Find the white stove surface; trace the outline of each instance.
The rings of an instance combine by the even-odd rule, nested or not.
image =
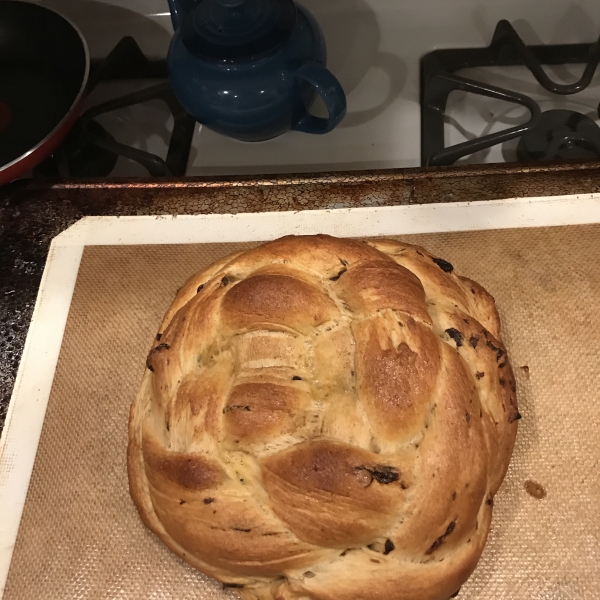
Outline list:
[[[328,67],[339,79],[348,97],[348,114],[339,127],[323,137],[293,131],[271,141],[251,144],[229,139],[200,126],[196,129],[187,175],[228,174],[250,174],[409,167],[420,166],[419,58],[433,49],[489,46],[497,21],[508,18],[527,44],[593,43],[600,33],[600,13],[597,0],[393,0],[302,0],[302,4],[312,11],[323,28],[329,51]],[[87,39],[92,57],[104,57],[124,35],[133,35],[149,57],[165,57],[172,32],[166,0],[39,0],[43,4],[65,15],[78,25]],[[447,113],[446,146],[508,127],[528,119],[527,110],[506,103],[456,92],[450,95]],[[577,96],[559,97],[544,91],[524,67],[466,70],[460,74],[530,95],[545,109],[570,107],[598,120],[597,109],[600,98],[600,68],[591,87]],[[120,140],[165,156],[172,118],[160,101],[102,116],[99,121]],[[516,142],[511,142],[466,158],[462,162],[502,162],[515,159]],[[117,93],[125,93],[141,83],[103,84],[90,99],[95,103]],[[547,70],[552,77],[561,82],[576,80],[584,67],[578,65]],[[112,175],[144,175],[145,169],[121,159]]]

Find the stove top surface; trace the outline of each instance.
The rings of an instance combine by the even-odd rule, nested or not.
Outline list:
[[[484,0],[429,0],[400,4],[395,0],[303,0],[303,4],[313,12],[323,29],[328,45],[328,66],[342,84],[348,96],[348,114],[339,127],[331,133],[320,137],[293,131],[270,141],[250,144],[226,138],[198,124],[194,129],[186,175],[223,175],[417,167],[421,164],[419,84],[419,60],[432,49],[482,47],[489,45],[498,22],[504,18],[511,22],[526,44],[560,44],[593,43],[600,33],[600,17],[596,0],[579,0],[577,5],[566,7],[564,2],[507,0],[491,3]],[[82,29],[94,58],[105,57],[123,36],[132,35],[149,58],[165,58],[172,30],[166,0],[42,0],[43,4],[62,12]],[[447,146],[527,121],[527,110],[500,101],[455,91],[449,98],[445,128]],[[532,96],[543,111],[559,109],[576,110],[599,124],[597,107],[600,96],[600,72],[589,87],[576,97],[559,97],[544,91],[524,67],[483,67],[461,71],[460,75]],[[118,140],[165,158],[172,121],[170,110],[159,100],[154,100],[101,117],[97,121]],[[90,106],[154,82],[124,80],[101,84],[88,101]],[[515,161],[517,141],[513,140],[500,146],[460,159],[466,163]],[[549,76],[563,83],[579,78],[583,65],[549,66]],[[143,166],[120,157],[111,176],[148,175]],[[319,115],[324,108],[317,105],[314,112]]]

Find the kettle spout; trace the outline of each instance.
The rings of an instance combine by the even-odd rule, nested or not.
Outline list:
[[[198,4],[199,0],[168,0],[169,7],[171,15],[171,18],[174,30],[177,30],[180,26],[186,14]]]

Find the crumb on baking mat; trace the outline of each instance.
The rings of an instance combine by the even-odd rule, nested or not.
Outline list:
[[[527,480],[524,484],[524,487],[528,494],[537,499],[540,500],[546,497],[547,493],[543,485],[540,484],[531,480]]]

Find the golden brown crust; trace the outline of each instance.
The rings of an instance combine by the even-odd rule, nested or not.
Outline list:
[[[361,316],[370,316],[379,310],[386,309],[402,312],[426,323],[431,323],[424,300],[425,294],[423,287],[418,277],[402,266],[393,262],[380,260],[366,263],[351,269],[337,279],[333,290],[345,303],[352,312]]]
[[[400,481],[401,472],[395,460],[379,456],[367,451],[331,440],[322,439],[297,445],[262,462],[263,483],[272,503],[273,511],[299,539],[316,545],[343,549],[349,545],[365,545],[382,536],[390,526],[403,502],[404,494]]]
[[[286,237],[226,258],[190,278],[178,292],[149,354],[143,383],[130,411],[128,469],[131,494],[143,520],[169,548],[196,567],[231,586],[246,600],[445,600],[463,584],[478,563],[490,526],[493,498],[506,472],[516,434],[518,415],[514,378],[500,334],[500,322],[492,297],[478,284],[455,273],[452,265],[419,247],[389,240],[366,242],[322,236]]]
[[[295,387],[267,382],[247,382],[235,386],[232,390],[224,410],[225,435],[236,443],[240,443],[239,449],[245,449],[254,445],[263,445],[266,440],[281,435],[292,434],[301,428],[305,420],[305,413],[310,403],[310,398],[307,393]]]
[[[294,276],[262,273],[253,275],[231,287],[224,297],[221,307],[221,318],[225,330],[232,335],[252,329],[266,329],[273,325],[300,331],[308,331],[321,324],[336,317],[339,313],[333,301],[318,288]]]
[[[399,443],[405,443],[418,434],[424,425],[424,419],[438,375],[440,363],[438,341],[429,326],[416,322],[411,318],[397,320],[384,314],[355,324],[353,328],[356,341],[356,354],[363,359],[357,361],[357,395],[369,418],[375,435],[380,443],[393,449]]]

